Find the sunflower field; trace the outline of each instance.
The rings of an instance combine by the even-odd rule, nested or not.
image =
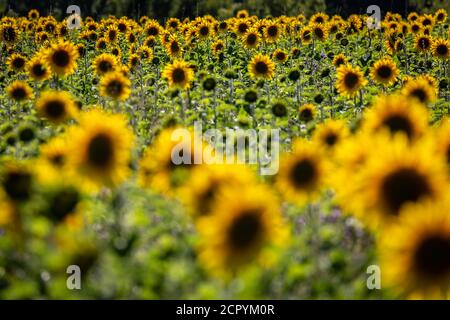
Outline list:
[[[26,16],[0,18],[0,299],[413,299],[450,297],[450,119],[450,39],[449,20],[445,9],[431,13],[385,14],[381,21],[364,15],[332,16],[325,14],[257,17],[243,10],[224,21],[208,15],[190,19],[171,18],[160,21],[143,16],[138,19],[110,16],[100,20],[74,15],[61,21],[32,9]],[[210,143],[204,139],[197,145],[183,145],[182,159],[198,159],[202,162],[174,163],[173,154],[180,142],[173,136],[195,138],[194,124],[201,123],[203,131],[250,130],[278,130],[276,162],[280,163],[274,175],[260,175],[260,163],[210,163]],[[80,288],[69,287],[70,267],[81,270]],[[250,153],[250,137],[244,137],[246,155]],[[238,144],[239,135],[224,143]]]

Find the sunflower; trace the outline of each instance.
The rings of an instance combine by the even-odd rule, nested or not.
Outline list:
[[[276,187],[286,200],[301,205],[314,200],[319,196],[323,188],[324,182],[328,169],[328,165],[324,156],[323,149],[314,145],[310,142],[305,140],[296,140],[293,145],[293,152],[283,156],[280,163],[280,169],[276,178]]]
[[[385,57],[377,61],[376,61],[371,69],[370,74],[373,80],[377,83],[382,84],[386,86],[389,86],[395,83],[399,74],[399,71],[394,61],[391,58]]]
[[[217,39],[212,45],[212,49],[213,53],[217,56],[218,55],[224,51],[225,46],[224,42],[220,39]]]
[[[326,40],[328,37],[329,33],[327,25],[323,24],[314,24],[309,27],[311,28],[313,37],[318,40],[322,42],[326,41]]]
[[[427,52],[431,49],[433,42],[432,36],[424,34],[420,34],[415,37],[415,49],[421,52]]]
[[[422,32],[422,28],[421,24],[420,24],[417,22],[412,22],[410,26],[410,31],[411,29],[412,33],[416,35],[421,33]]]
[[[337,68],[348,63],[348,61],[344,54],[337,54],[333,59],[333,65]]]
[[[441,8],[442,9],[437,10],[434,16],[436,22],[441,24],[446,22],[448,17],[447,11],[445,9]]]
[[[97,50],[103,50],[107,49],[108,45],[107,39],[103,37],[101,37],[97,39],[96,44],[96,46],[95,44]]]
[[[273,53],[272,56],[274,59],[276,61],[280,63],[284,63],[288,60],[288,56],[286,52],[280,49],[276,49]]]
[[[403,133],[410,139],[415,139],[422,136],[427,131],[428,125],[428,113],[426,108],[414,99],[407,99],[400,95],[393,95],[389,96],[382,96],[377,99],[373,107],[364,114],[363,129],[371,133],[386,129],[392,134]]]
[[[382,271],[382,281],[403,298],[416,299],[449,299],[450,275],[450,207],[448,202],[429,202],[419,205],[408,207],[402,210],[399,222],[383,230],[378,247]]]
[[[152,19],[148,21],[145,26],[144,31],[147,36],[152,36],[156,37],[159,36],[162,31],[162,28],[159,23],[155,20]]]
[[[237,189],[232,187],[223,190],[214,204],[214,211],[209,215],[200,219],[196,225],[201,238],[199,248],[199,258],[210,271],[218,276],[227,277],[232,275],[253,263],[257,265],[267,265],[269,258],[274,253],[270,249],[282,247],[288,241],[288,232],[283,222],[279,209],[279,203],[267,187],[257,185],[250,187]]]
[[[114,71],[118,64],[117,57],[112,54],[107,53],[103,53],[95,58],[93,62],[93,67],[97,75],[102,76],[110,72]]]
[[[340,94],[349,97],[354,97],[361,88],[366,85],[367,81],[364,77],[362,72],[359,67],[353,67],[348,64],[342,65],[337,69],[337,78],[336,85],[337,89]]]
[[[424,79],[417,79],[406,82],[402,89],[402,94],[409,98],[414,98],[418,100],[424,104],[428,104],[434,102],[436,98],[436,89],[432,87],[428,81]]]
[[[305,122],[309,122],[315,119],[317,111],[313,104],[303,104],[299,109],[299,120]]]
[[[194,72],[188,63],[183,60],[175,60],[174,62],[165,66],[162,76],[168,80],[170,88],[178,88],[183,90],[189,88],[194,78]]]
[[[215,164],[205,164],[194,168],[190,177],[190,183],[185,186],[180,190],[181,198],[188,208],[190,213],[196,218],[201,217],[214,212],[213,204],[217,203],[217,197],[224,188],[231,187],[239,188],[247,185],[253,185],[256,181],[253,173],[248,166],[243,165]]]
[[[45,60],[41,56],[37,55],[31,59],[27,62],[25,68],[30,78],[31,78],[36,81],[43,81],[49,79],[51,76],[51,72]]]
[[[135,69],[139,64],[140,62],[140,56],[137,54],[130,54],[128,64],[128,66],[130,69],[131,70]]]
[[[312,42],[313,32],[312,34],[312,29],[309,27],[303,27],[300,33],[300,37],[303,44],[306,45]]]
[[[19,33],[16,26],[13,24],[4,24],[0,25],[0,40],[9,46],[13,46],[15,44],[19,41]]]
[[[33,9],[28,12],[28,19],[31,20],[35,20],[39,19],[40,15],[38,11],[35,9]]]
[[[436,39],[433,43],[431,50],[434,56],[438,58],[443,60],[448,59],[450,58],[450,42],[449,40],[441,39]]]
[[[234,25],[234,30],[236,33],[237,34],[241,36],[245,34],[250,26],[250,25],[247,19],[238,19]]]
[[[37,176],[39,181],[43,183],[52,183],[61,179],[62,175],[66,180],[68,176],[67,174],[68,168],[67,164],[68,150],[68,142],[65,136],[59,136],[52,139],[40,147],[40,155],[37,161],[36,166],[36,170]]]
[[[24,56],[20,54],[14,53],[7,59],[8,68],[16,72],[21,72],[25,70],[25,67],[27,62],[27,58]]]
[[[18,102],[23,102],[31,99],[33,95],[33,92],[30,86],[26,83],[22,81],[16,80],[7,87],[6,90],[7,93],[10,98]]]
[[[269,56],[260,54],[254,55],[248,66],[248,71],[251,78],[260,79],[258,78],[265,79],[272,79],[274,75],[275,71],[275,64],[271,60]]]
[[[131,81],[120,72],[110,72],[101,78],[100,85],[100,95],[104,97],[109,97],[115,100],[123,101],[127,99],[131,92]]]
[[[33,194],[34,184],[34,174],[30,167],[30,163],[21,161],[21,162],[7,160],[7,162],[3,164],[0,173],[0,183],[2,188],[9,200],[15,203],[21,203],[25,202],[31,198]]]
[[[182,55],[183,50],[179,42],[176,38],[173,37],[172,36],[166,45],[166,50],[167,50],[170,57],[178,57]]]
[[[429,14],[425,14],[419,19],[421,24],[425,27],[433,27],[435,23],[435,19],[434,19],[433,15]]]
[[[355,184],[354,194],[356,198],[348,200],[353,202],[354,214],[369,226],[375,228],[381,224],[383,225],[391,223],[397,220],[400,213],[407,205],[414,205],[426,200],[439,201],[446,193],[446,167],[444,161],[437,159],[432,149],[432,145],[425,140],[420,140],[411,145],[405,135],[390,136],[383,133],[372,137],[372,141],[368,159]]]
[[[131,150],[133,143],[133,135],[132,130],[128,128],[126,119],[122,115],[116,114],[108,114],[98,109],[94,109],[80,114],[79,121],[79,125],[71,128],[68,133],[68,141],[70,141],[68,153],[68,165],[73,171],[79,182],[83,188],[89,191],[96,191],[102,186],[115,186],[125,180],[129,172],[129,164],[131,156]]]
[[[198,36],[198,38],[202,40],[214,36],[214,31],[208,22],[204,21],[205,22],[201,22],[197,27],[196,25],[196,33]]]
[[[166,23],[166,28],[175,31],[177,30],[181,23],[179,19],[177,18],[169,18]]]
[[[330,119],[317,126],[313,134],[313,141],[319,146],[325,150],[332,152],[337,149],[342,142],[349,136],[349,130],[344,120],[338,120]]]
[[[77,65],[76,61],[79,56],[76,46],[69,42],[63,41],[59,42],[51,45],[50,49],[47,52],[45,58],[47,63],[50,67],[52,71],[56,74],[60,76],[67,76],[75,72]]]
[[[270,22],[265,26],[264,33],[264,39],[269,43],[273,43],[277,41],[280,37],[281,35],[281,31],[279,26],[277,22]]]
[[[78,110],[72,97],[68,92],[62,91],[44,91],[36,102],[36,109],[38,114],[42,117],[55,124],[60,123],[73,118],[77,115]]]
[[[242,41],[244,45],[247,49],[256,48],[258,47],[260,40],[260,36],[256,28],[251,28],[247,30],[247,31],[242,37]]]
[[[315,13],[310,19],[310,23],[313,24],[323,24],[327,22],[328,22],[329,18],[330,17],[326,14],[322,12],[317,12],[319,13]]]

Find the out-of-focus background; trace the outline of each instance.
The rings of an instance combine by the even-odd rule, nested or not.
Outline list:
[[[356,13],[358,14],[365,13],[368,6],[373,5],[379,5],[383,12],[391,11],[403,14],[413,11],[419,11],[423,13],[434,10],[435,8],[450,7],[450,1],[446,0],[345,0],[341,1],[331,0],[310,0],[306,1],[292,0],[182,0],[91,0],[87,1],[73,0],[55,0],[47,1],[25,0],[0,0],[0,14],[5,15],[23,14],[36,7],[42,14],[52,14],[60,18],[64,16],[66,8],[70,5],[77,5],[81,8],[83,16],[92,16],[96,18],[107,15],[128,16],[133,18],[145,15],[162,20],[167,17],[175,17],[182,18],[210,14],[220,18],[230,17],[239,10],[246,9],[252,14],[260,16],[270,15],[274,16],[287,15],[294,15],[298,13],[310,14],[319,11],[324,11],[329,14],[338,14],[345,16]]]

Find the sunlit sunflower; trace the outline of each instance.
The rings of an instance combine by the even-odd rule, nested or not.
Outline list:
[[[406,82],[402,89],[402,94],[410,98],[414,98],[420,101],[421,103],[426,104],[433,103],[436,98],[436,89],[431,86],[429,82],[424,79],[417,79]]]
[[[166,23],[166,28],[170,29],[174,31],[176,31],[177,30],[181,23],[179,19],[177,18],[169,18]]]
[[[47,52],[45,57],[47,63],[50,67],[52,71],[56,74],[60,76],[67,76],[75,72],[77,65],[76,61],[79,56],[76,46],[69,42],[63,41],[59,42],[51,45],[50,49]]]
[[[19,102],[23,102],[31,99],[33,95],[33,92],[30,86],[26,83],[22,81],[18,80],[17,80],[13,82],[6,88],[6,91],[9,97],[15,101]]]
[[[162,31],[162,28],[159,23],[155,20],[152,19],[148,21],[145,26],[144,31],[147,36],[152,36],[156,37],[159,36]]]
[[[115,100],[122,101],[126,100],[129,96],[131,92],[131,81],[125,76],[119,72],[110,72],[101,78],[100,85],[100,95],[104,97],[109,97]]]
[[[250,26],[250,24],[248,20],[246,19],[239,19],[235,22],[234,26],[234,30],[237,34],[241,36],[245,34]]]
[[[287,61],[288,60],[288,56],[286,52],[280,49],[276,49],[273,53],[272,56],[274,60],[280,63],[283,63]]]
[[[355,96],[362,87],[366,85],[367,81],[364,77],[362,72],[359,67],[353,67],[348,64],[342,65],[337,69],[337,76],[336,87],[339,93],[344,96],[351,97]]]
[[[12,70],[16,72],[21,72],[25,70],[25,67],[27,62],[27,58],[24,56],[20,54],[14,53],[7,59],[7,64],[10,70]]]
[[[306,45],[312,42],[313,35],[312,30],[310,27],[305,27],[300,31],[300,35],[302,43],[302,44]]]
[[[310,27],[312,31],[312,34],[314,38],[315,39],[323,42],[324,41],[328,38],[328,35],[329,33],[327,25],[323,24],[314,24],[310,26]]]
[[[434,19],[433,15],[429,14],[423,14],[425,15],[421,16],[419,20],[421,24],[425,27],[433,27],[435,23],[435,19]]]
[[[337,54],[333,59],[333,64],[337,69],[340,66],[348,63],[348,61],[344,54]]]
[[[373,107],[364,113],[363,130],[366,130],[370,132],[376,132],[384,129],[388,130],[391,134],[403,133],[410,139],[415,139],[421,136],[427,131],[428,125],[428,113],[426,108],[414,99],[409,99],[399,95],[392,95],[390,96],[382,96],[377,99]]]
[[[420,140],[413,144],[409,143],[405,135],[390,136],[380,132],[377,136],[372,136],[372,140],[369,157],[356,182],[354,192],[355,198],[348,200],[354,202],[355,215],[370,227],[376,228],[381,224],[389,224],[397,219],[402,209],[407,205],[413,205],[426,200],[439,201],[446,193],[446,163],[435,156],[431,145],[425,140]]]
[[[37,20],[40,16],[39,12],[35,9],[33,9],[28,12],[28,19],[31,20]]]
[[[372,79],[377,83],[382,84],[386,86],[390,86],[395,83],[399,74],[399,71],[394,61],[391,58],[385,57],[375,62],[371,69],[370,74]]]
[[[210,24],[207,22],[205,21],[196,26],[196,33],[198,36],[198,38],[202,40],[212,36],[214,35],[214,31]]]
[[[6,45],[11,46],[15,44],[19,41],[19,32],[14,24],[7,24],[5,23],[0,25],[0,40],[6,44]]]
[[[433,39],[430,35],[422,34],[421,35],[417,35],[415,38],[415,49],[421,52],[428,52],[431,48],[433,43]]]
[[[201,217],[215,212],[213,205],[217,202],[218,196],[224,188],[231,187],[237,188],[252,185],[256,182],[255,176],[248,166],[242,165],[220,164],[216,164],[206,165],[196,166],[193,170],[190,179],[190,183],[183,187],[180,192],[184,204],[189,208],[189,212],[195,217]]]
[[[310,23],[313,24],[323,24],[327,22],[328,22],[329,18],[330,17],[326,14],[322,12],[317,12],[319,13],[315,13],[310,19]]]
[[[78,110],[72,97],[69,92],[63,91],[44,91],[36,102],[36,109],[38,114],[42,117],[53,123],[60,123],[65,121],[69,119],[73,119],[77,114]]]
[[[264,33],[264,38],[268,43],[272,43],[277,41],[280,38],[281,34],[281,30],[277,22],[273,21],[275,22],[270,22],[265,26]]]
[[[400,222],[393,225],[383,230],[378,249],[382,271],[382,280],[386,287],[393,289],[401,298],[416,299],[449,299],[450,273],[450,205],[446,202],[428,202],[420,205],[408,207],[401,211]]]
[[[258,29],[252,28],[251,28],[247,30],[247,31],[242,37],[242,41],[245,47],[249,49],[253,48],[257,48],[259,45],[260,39],[260,35],[257,30]]]
[[[328,166],[322,148],[316,146],[310,142],[305,140],[298,140],[294,143],[292,153],[286,154],[282,157],[280,164],[280,169],[276,178],[276,184],[277,188],[286,200],[302,205],[308,202],[314,201],[320,194],[324,187],[325,178],[328,170]]]
[[[436,22],[440,24],[443,23],[445,23],[447,21],[448,15],[446,10],[442,8],[442,9],[437,10],[434,16]]]
[[[443,60],[448,59],[450,58],[450,42],[449,40],[441,39],[436,39],[433,43],[431,50],[434,56],[438,58]]]
[[[74,173],[79,180],[80,185],[88,191],[96,191],[102,186],[114,186],[120,183],[126,179],[129,173],[129,165],[131,154],[131,150],[133,143],[133,135],[132,130],[128,127],[126,119],[122,115],[114,114],[108,114],[98,109],[94,109],[79,115],[79,125],[71,128],[68,134],[68,141],[70,141],[68,155],[68,165],[72,168]]]
[[[93,62],[93,67],[97,75],[102,76],[110,72],[114,71],[118,64],[117,57],[112,54],[107,53],[103,53],[95,58]]]
[[[249,63],[248,70],[251,78],[257,79],[261,78],[262,79],[272,79],[274,75],[275,71],[275,65],[268,55],[256,54]]]
[[[188,63],[183,60],[175,60],[174,62],[166,65],[163,71],[162,76],[167,79],[171,88],[187,89],[190,87],[191,83],[194,79],[194,72]]]
[[[212,49],[213,53],[217,56],[218,55],[224,51],[225,45],[223,41],[219,39],[212,44]]]
[[[40,155],[37,161],[36,166],[36,172],[38,178],[41,183],[52,183],[61,179],[62,175],[66,180],[68,177],[67,173],[68,169],[67,163],[68,151],[68,142],[65,136],[59,136],[52,139],[40,147]]]
[[[271,190],[263,186],[256,185],[251,187],[237,189],[232,187],[225,190],[219,195],[212,214],[200,219],[196,225],[201,237],[199,248],[199,256],[202,263],[214,274],[225,277],[232,275],[249,265],[264,266],[270,265],[271,257],[273,255],[272,248],[278,248],[286,244],[289,235],[281,216],[277,199],[272,195]]]
[[[303,122],[309,122],[315,119],[317,111],[313,104],[303,104],[299,109],[299,113],[298,114],[299,116],[299,120]]]
[[[35,56],[27,62],[25,68],[30,78],[36,81],[43,81],[49,79],[51,76],[50,68],[48,66],[45,60],[40,56]]]
[[[313,140],[316,144],[322,148],[327,151],[332,152],[339,147],[340,143],[348,137],[350,132],[344,120],[338,120],[330,119],[317,126],[313,134]]]

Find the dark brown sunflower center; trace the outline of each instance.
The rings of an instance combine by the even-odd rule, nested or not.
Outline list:
[[[18,201],[25,200],[29,198],[31,193],[31,183],[32,179],[30,174],[26,172],[8,172],[3,182],[3,187],[5,191],[11,199]]]
[[[148,35],[155,36],[159,34],[157,33],[159,33],[157,28],[155,27],[150,27],[148,30]]]
[[[69,53],[65,50],[57,50],[53,53],[52,58],[52,62],[59,67],[66,67],[70,62],[70,57]]]
[[[21,87],[17,87],[19,88],[15,88],[12,92],[12,95],[13,99],[17,100],[21,100],[25,99],[27,95],[25,89]]]
[[[422,38],[419,40],[419,44],[420,48],[424,49],[425,50],[429,48],[430,47],[430,43],[429,39],[425,38]]]
[[[180,48],[177,42],[175,41],[173,41],[170,46],[172,52],[174,53],[178,53]]]
[[[23,68],[25,64],[25,60],[22,58],[15,58],[12,62],[13,67],[16,69],[21,69]]]
[[[63,220],[66,216],[75,211],[76,207],[80,200],[80,196],[79,192],[71,188],[67,188],[56,193],[49,205],[48,215],[55,220],[59,221]]]
[[[414,266],[417,272],[418,272],[422,275],[433,278],[437,278],[450,273],[450,238],[439,235],[431,235],[422,240],[422,241],[416,249],[414,256]]]
[[[359,78],[357,74],[352,72],[350,72],[346,74],[344,78],[344,83],[346,87],[347,88],[352,89],[356,87],[359,82]]]
[[[329,132],[331,133],[326,134],[324,138],[324,141],[326,145],[331,147],[335,145],[338,141],[339,138],[337,134],[333,132]]]
[[[391,67],[386,65],[382,65],[384,66],[380,66],[377,70],[377,73],[380,78],[385,79],[389,79],[392,75],[393,72],[392,71]]]
[[[397,215],[403,205],[409,202],[416,202],[425,196],[428,196],[432,194],[432,190],[426,177],[425,177],[414,169],[410,168],[401,168],[386,176],[381,186],[381,195],[384,202],[391,214]]]
[[[101,169],[111,164],[114,154],[113,143],[110,137],[105,134],[100,133],[92,138],[88,146],[87,153],[88,158],[88,162],[94,166]]]
[[[178,83],[182,83],[186,80],[186,76],[185,71],[181,68],[177,68],[173,70],[172,75],[173,82]]]
[[[312,120],[313,116],[313,113],[311,109],[307,108],[302,110],[301,109],[300,115],[301,119],[307,121],[308,121]]]
[[[315,36],[320,39],[322,39],[324,36],[324,31],[320,28],[315,28],[314,31]]]
[[[263,61],[257,61],[255,65],[255,71],[259,74],[267,74],[269,70],[267,63],[266,63]]]
[[[422,103],[426,101],[427,99],[427,95],[425,91],[421,88],[417,88],[412,91],[411,90],[411,95],[419,99]]]
[[[257,38],[256,34],[252,33],[248,35],[247,38],[247,44],[252,45],[254,45],[256,43],[257,39]]]
[[[291,169],[290,175],[291,181],[295,187],[299,188],[303,188],[308,186],[314,183],[317,174],[316,167],[310,159],[302,159],[294,165]]]
[[[409,119],[401,115],[392,115],[384,120],[383,125],[387,126],[389,129],[391,133],[403,132],[404,133],[409,137],[411,137],[413,133],[413,128],[411,123]]]
[[[123,91],[123,84],[121,81],[115,80],[111,80],[113,81],[108,82],[107,87],[107,91],[109,95],[115,97],[120,95]]]
[[[277,36],[278,32],[278,27],[276,26],[269,26],[267,30],[267,32],[270,37],[274,37]]]
[[[244,23],[238,25],[238,29],[240,33],[245,33],[247,31],[248,27],[248,25]]]
[[[65,158],[63,154],[54,154],[56,155],[52,155],[49,159],[52,164],[57,167],[61,167],[63,166],[65,162]]]
[[[200,35],[205,36],[207,36],[209,33],[209,28],[206,26],[202,26],[204,27],[201,27],[199,31]]]
[[[260,213],[252,211],[248,211],[243,213],[236,218],[231,225],[228,234],[230,244],[233,249],[239,250],[246,249],[253,246],[258,240],[261,236],[263,230],[263,226],[261,220]]]
[[[103,60],[99,62],[98,66],[99,70],[103,73],[105,73],[112,70],[113,67],[111,62],[110,62],[106,60]]]
[[[285,60],[286,56],[284,52],[278,52],[276,55],[276,59],[280,61],[281,61]]]
[[[59,118],[65,114],[65,105],[62,101],[58,100],[53,100],[48,102],[45,106],[45,113],[47,117],[56,119]]]
[[[442,44],[436,47],[436,51],[439,55],[444,56],[448,55],[449,51],[449,49],[446,45]]]
[[[14,42],[16,39],[16,33],[13,27],[7,27],[3,29],[3,39],[8,42]]]
[[[46,70],[44,66],[40,63],[38,64],[33,65],[32,70],[32,72],[35,76],[40,77],[44,76],[46,72]]]

